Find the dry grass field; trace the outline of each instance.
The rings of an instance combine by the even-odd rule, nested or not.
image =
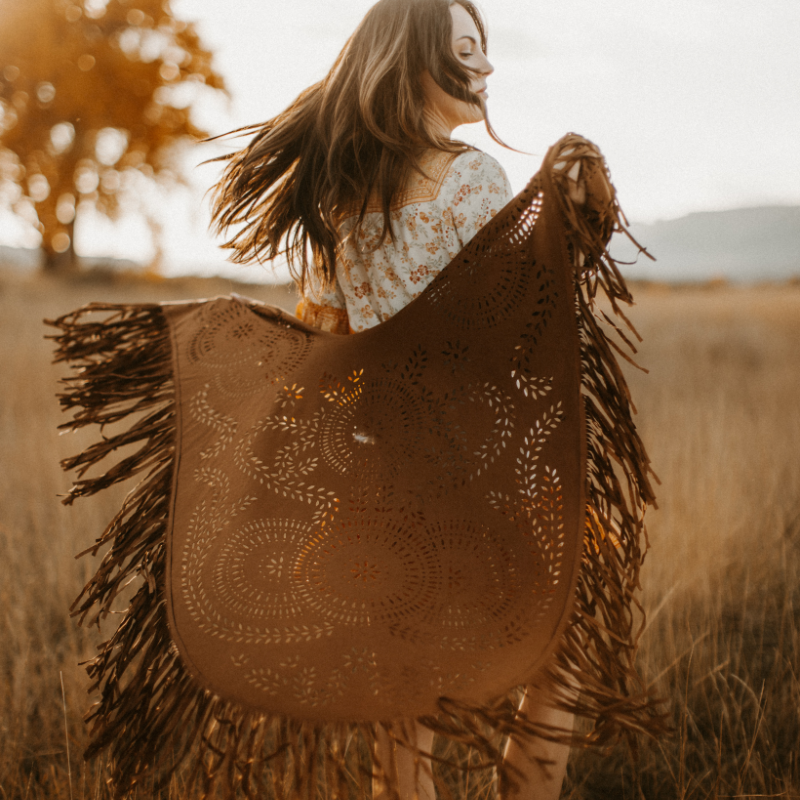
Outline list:
[[[641,286],[631,315],[645,339],[638,359],[651,373],[629,372],[641,430],[661,480],[660,508],[649,515],[651,548],[643,572],[643,599],[649,617],[639,656],[645,680],[665,699],[676,729],[673,737],[642,746],[636,765],[622,748],[603,754],[574,752],[562,796],[573,798],[663,798],[800,797],[800,331],[800,286],[672,290]],[[144,282],[77,279],[67,282],[11,278],[0,271],[0,793],[4,800],[107,797],[100,770],[85,767],[80,754],[87,737],[80,717],[87,704],[85,675],[77,664],[91,655],[98,633],[76,629],[67,608],[93,569],[90,559],[75,561],[72,555],[92,544],[121,495],[86,500],[67,510],[56,499],[70,484],[57,462],[80,449],[87,440],[55,434],[60,415],[54,396],[59,371],[49,365],[50,351],[41,322],[91,300],[144,301],[197,297],[237,291],[291,308],[294,299],[284,290],[244,289],[222,281]]]

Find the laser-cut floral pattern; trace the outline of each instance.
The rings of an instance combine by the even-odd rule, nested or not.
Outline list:
[[[525,263],[522,254],[535,231],[544,196],[537,194],[503,236],[474,239],[458,266],[435,278],[419,302],[368,335],[382,337],[382,348],[364,361],[355,335],[321,340],[264,309],[225,299],[205,306],[194,315],[195,330],[179,358],[186,375],[204,376],[188,403],[185,423],[205,465],[192,479],[202,487],[192,508],[179,509],[192,520],[178,545],[182,567],[172,574],[184,597],[183,613],[208,644],[192,651],[209,675],[224,674],[211,640],[240,645],[237,693],[285,713],[301,716],[312,708],[334,719],[349,719],[367,700],[376,719],[408,716],[407,702],[432,712],[439,695],[489,698],[498,679],[513,685],[542,653],[564,612],[572,575],[564,566],[581,537],[569,539],[580,515],[565,509],[563,475],[566,470],[576,491],[579,415],[577,371],[568,379],[564,357],[541,362],[539,344],[549,335],[559,297],[554,276],[544,262]],[[413,333],[413,324],[403,324],[404,338],[393,339],[391,327],[420,307],[429,315],[447,316],[443,334]],[[253,386],[227,387],[231,364],[253,367]],[[494,353],[486,332],[506,329],[504,350]],[[241,515],[233,507],[245,497],[257,499]],[[397,647],[410,649],[414,658],[396,659]],[[432,665],[421,675],[409,662]],[[482,269],[484,256],[495,268]]]

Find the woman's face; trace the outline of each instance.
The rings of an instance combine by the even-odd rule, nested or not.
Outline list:
[[[472,91],[481,95],[485,101],[488,97],[486,91],[486,78],[495,70],[482,51],[480,33],[474,21],[466,9],[457,3],[450,6],[453,31],[452,45],[454,54],[463,65],[476,73],[470,85]],[[448,137],[458,125],[480,122],[485,118],[481,107],[457,99],[444,91],[433,79],[427,70],[421,75],[426,109],[438,126],[446,131]]]

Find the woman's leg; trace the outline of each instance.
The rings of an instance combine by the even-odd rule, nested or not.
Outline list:
[[[417,756],[403,746],[397,746],[383,728],[379,725],[375,748],[375,757],[387,775],[388,780],[396,784],[400,800],[435,800],[435,794],[430,759]],[[433,732],[417,723],[412,723],[411,734],[419,751],[431,753],[433,739]],[[384,782],[373,777],[373,800],[389,800]]]
[[[501,787],[501,800],[556,800],[560,795],[570,749],[567,745],[559,744],[536,737],[522,741],[510,738],[504,756],[506,762],[518,772],[514,777],[517,787]],[[528,686],[519,708],[520,714],[524,714],[529,721],[571,731],[574,723],[574,715],[554,707],[548,695],[532,686]]]

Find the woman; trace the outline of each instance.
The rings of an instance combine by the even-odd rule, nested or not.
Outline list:
[[[494,70],[486,55],[486,27],[471,0],[381,0],[370,10],[323,81],[304,92],[291,107],[259,129],[251,144],[233,156],[217,191],[214,218],[219,231],[242,225],[228,243],[236,262],[287,256],[303,296],[296,313],[303,321],[327,331],[346,334],[377,326],[419,296],[430,282],[513,196],[506,174],[496,160],[451,138],[457,126],[483,121],[496,140],[487,118],[487,80]],[[539,798],[558,797],[566,766],[568,746],[534,739],[525,746],[511,741],[506,756],[523,780],[512,796]],[[564,730],[572,727],[572,715],[554,708],[541,691],[529,686],[521,709],[529,718]],[[404,752],[396,766],[402,798],[413,798],[416,769],[412,757]],[[580,160],[570,164],[570,199],[580,207],[587,192],[580,178]],[[590,196],[609,206],[612,194],[601,171]],[[428,763],[420,773],[419,796],[434,799]],[[417,738],[420,749],[430,753],[433,734],[418,725]],[[394,757],[387,737],[379,741],[377,756],[385,763]],[[556,166],[564,168],[571,149]]]
[[[302,293],[299,319],[237,298],[147,306],[90,306],[58,319],[59,360],[78,363],[61,404],[79,409],[69,427],[119,422],[132,413],[133,425],[64,463],[82,472],[133,443],[142,447],[100,476],[78,480],[65,503],[141,472],[146,475],[96,546],[114,543],[74,608],[84,618],[103,617],[129,580],[146,578],[118,627],[88,668],[101,699],[93,711],[91,754],[108,748],[119,795],[155,776],[166,787],[183,759],[195,758],[193,777],[206,792],[224,780],[228,796],[291,792],[311,800],[322,768],[334,793],[349,793],[360,776],[358,741],[375,743],[372,794],[433,799],[432,731],[468,746],[500,770],[505,797],[556,797],[563,779],[574,712],[596,722],[585,742],[604,744],[615,735],[660,730],[660,722],[633,669],[636,635],[631,610],[638,584],[643,507],[652,500],[647,459],[632,422],[626,384],[592,306],[598,288],[615,303],[632,299],[604,245],[622,218],[597,148],[572,134],[548,152],[544,168],[512,203],[506,174],[493,158],[451,138],[460,124],[485,121],[489,75],[484,24],[470,0],[380,0],[365,17],[324,80],[305,91],[286,111],[259,127],[251,144],[231,156],[216,193],[215,223],[230,230],[234,261],[287,257]],[[519,683],[528,683],[521,705],[511,702]],[[99,311],[112,314],[105,321],[83,320]],[[504,759],[497,743],[511,732]]]

